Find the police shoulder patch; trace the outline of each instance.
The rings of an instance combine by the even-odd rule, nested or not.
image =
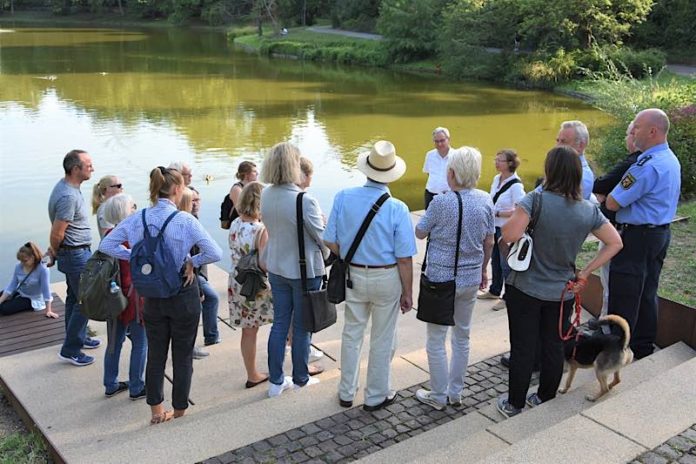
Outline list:
[[[640,159],[637,163],[636,162],[637,166],[642,166],[650,160],[652,159],[652,155],[648,155]]]
[[[636,180],[634,176],[629,172],[622,179],[620,183],[624,190],[628,189],[635,184]]]

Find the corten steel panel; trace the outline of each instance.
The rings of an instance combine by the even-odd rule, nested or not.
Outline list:
[[[658,302],[659,307],[658,328],[656,343],[659,347],[664,348],[681,340],[696,350],[696,309],[659,297]],[[602,287],[600,277],[592,274],[588,279],[588,284],[582,295],[582,304],[586,310],[596,317],[601,313],[602,301]]]

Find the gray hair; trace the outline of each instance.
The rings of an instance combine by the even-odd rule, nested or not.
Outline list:
[[[566,129],[573,129],[575,134],[575,143],[582,142],[586,147],[589,143],[589,132],[586,125],[582,122],[578,120],[574,120],[572,121],[565,121],[561,123],[561,130]]]
[[[456,185],[465,189],[471,189],[475,188],[480,177],[481,171],[482,156],[478,149],[472,147],[464,146],[449,153],[449,159],[446,167],[453,172]]]
[[[104,204],[104,219],[110,223],[116,225],[122,221],[132,213],[135,205],[133,199],[129,194],[121,193],[108,198]]]
[[[438,134],[440,133],[444,134],[447,139],[451,138],[450,137],[450,133],[448,129],[444,127],[437,127],[433,130],[432,134],[433,138]]]
[[[86,151],[78,149],[73,149],[65,155],[63,162],[63,166],[65,174],[71,174],[73,168],[77,167],[82,168],[81,154],[86,153]]]
[[[275,144],[265,157],[262,168],[262,181],[267,184],[279,185],[282,184],[298,184],[301,182],[300,153],[299,149],[293,144],[286,142]]]
[[[168,169],[173,169],[183,174],[183,170],[188,167],[190,171],[190,167],[187,162],[181,161],[174,161],[169,164]]]

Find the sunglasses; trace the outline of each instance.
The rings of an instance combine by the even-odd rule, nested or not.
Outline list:
[[[124,184],[120,183],[118,184],[110,185],[111,188],[116,188],[121,189],[123,185]]]

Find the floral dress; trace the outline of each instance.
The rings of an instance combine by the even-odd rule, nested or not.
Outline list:
[[[263,222],[243,222],[240,217],[231,222],[228,241],[231,252],[231,259],[232,267],[229,275],[228,288],[228,297],[230,320],[230,324],[243,328],[253,328],[273,322],[273,308],[270,287],[259,292],[254,301],[249,301],[240,294],[241,286],[235,279],[237,272],[235,267],[242,257],[254,249],[258,236],[264,228]]]

